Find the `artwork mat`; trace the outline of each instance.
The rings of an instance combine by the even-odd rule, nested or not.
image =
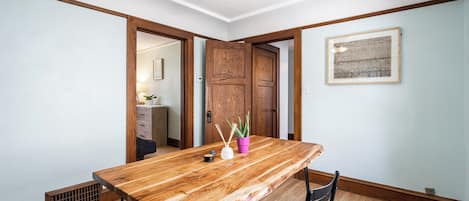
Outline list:
[[[375,84],[398,83],[401,81],[401,27],[394,27],[392,28],[382,29],[356,33],[332,37],[326,38],[326,84],[330,85],[351,84]],[[330,52],[331,47],[336,43],[349,42],[361,40],[382,37],[384,36],[391,36],[391,77],[376,77],[360,78],[338,79],[334,79],[334,54]]]
[[[164,78],[164,59],[162,58],[158,58],[153,60],[153,80],[163,80]]]

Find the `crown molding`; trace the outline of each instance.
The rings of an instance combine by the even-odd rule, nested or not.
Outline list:
[[[216,18],[225,22],[229,23],[243,19],[275,10],[281,8],[298,3],[303,1],[305,0],[291,0],[275,4],[272,5],[264,8],[257,9],[253,11],[247,12],[237,16],[230,18],[227,17],[221,14],[201,7],[185,0],[171,0],[174,2],[181,5],[195,10]]]
[[[218,13],[208,10],[196,5],[191,3],[184,0],[171,0],[174,2],[183,6],[187,7],[205,14],[216,18],[229,23],[230,21],[231,23],[231,19],[228,18]]]
[[[252,11],[253,12],[248,12],[235,17],[231,18],[229,22],[233,22],[236,21],[250,17],[268,12],[285,7],[298,3],[303,1],[305,0],[288,0],[290,1],[281,2],[283,3],[274,4],[270,6]]]

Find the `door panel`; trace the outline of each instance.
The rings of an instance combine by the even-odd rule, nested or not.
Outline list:
[[[239,64],[245,63],[246,56],[243,52],[238,49],[214,49],[213,52],[214,53],[213,57],[215,58],[214,63],[215,68],[213,70],[212,78],[216,79],[219,78],[223,78],[236,79],[234,78],[244,79],[246,68]]]
[[[253,122],[252,133],[258,135],[278,138],[278,113],[277,109],[278,101],[278,81],[279,53],[279,48],[268,45],[253,46]]]
[[[211,115],[211,122],[207,119],[206,123],[205,144],[221,141],[214,124],[219,124],[226,139],[228,139],[230,130],[224,121],[227,119],[231,121],[236,120],[238,116],[243,117],[251,108],[251,86],[252,82],[251,78],[252,74],[251,67],[251,54],[252,48],[250,44],[242,43],[235,43],[207,40],[206,47],[206,109],[207,115]]]
[[[275,129],[273,128],[275,124],[275,120],[274,115],[272,111],[273,105],[272,96],[273,98],[273,91],[272,87],[257,87],[256,97],[254,105],[257,105],[254,111],[255,119],[255,134],[264,136],[273,137],[274,135]]]

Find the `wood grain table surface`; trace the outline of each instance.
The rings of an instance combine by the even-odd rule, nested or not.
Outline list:
[[[238,154],[236,142],[232,142],[231,146],[235,153],[233,160],[222,160],[219,156],[223,143],[215,143],[196,148],[191,148],[124,165],[98,171],[93,173],[93,178],[100,183],[129,201],[139,200],[144,201],[177,200],[201,200],[205,201],[218,200],[260,200],[278,187],[289,178],[312,162],[318,156],[322,153],[323,149],[321,145],[296,141],[290,141],[258,136],[251,136],[250,150],[248,154]],[[210,150],[214,150],[218,153],[213,162],[203,162],[203,155],[207,154]]]

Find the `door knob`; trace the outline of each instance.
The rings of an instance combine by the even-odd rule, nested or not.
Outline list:
[[[208,111],[207,114],[207,122],[210,123],[212,122],[212,115],[211,111]]]

